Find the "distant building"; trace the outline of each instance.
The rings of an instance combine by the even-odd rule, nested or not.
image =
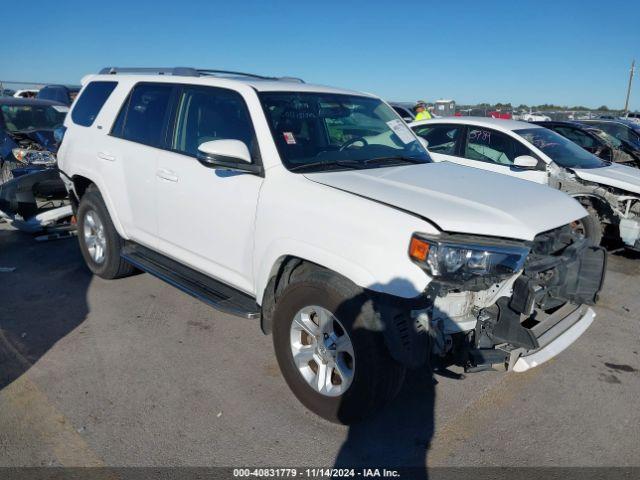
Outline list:
[[[434,113],[438,116],[453,116],[455,113],[455,100],[450,100],[443,99],[437,100],[434,104]]]

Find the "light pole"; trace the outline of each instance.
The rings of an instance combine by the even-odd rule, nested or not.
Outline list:
[[[624,109],[624,114],[628,113],[628,107],[630,96],[635,67],[635,58],[632,62],[631,66],[629,79],[627,92],[625,104]]]

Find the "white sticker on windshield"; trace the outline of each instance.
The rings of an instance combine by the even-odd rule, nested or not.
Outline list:
[[[70,110],[69,109],[67,106],[61,105],[52,105],[52,109],[53,108],[57,111],[62,113],[66,113]]]
[[[415,141],[415,138],[409,129],[403,121],[399,119],[396,119],[386,122],[387,124],[392,130],[400,139],[405,145],[414,141]]]

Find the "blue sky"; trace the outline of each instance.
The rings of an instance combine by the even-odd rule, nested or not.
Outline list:
[[[351,88],[371,92],[390,100],[411,101],[422,99],[453,98],[459,103],[491,102],[580,104],[596,107],[602,104],[622,108],[630,62],[635,55],[640,61],[640,4],[637,0],[475,1],[349,1],[293,2],[240,0],[235,2],[201,1],[169,1],[137,2],[132,0],[40,2],[28,1],[30,14],[4,22],[0,54],[0,79],[78,83],[82,76],[106,66],[191,66],[240,70],[272,75],[297,75],[311,82]],[[630,108],[640,109],[640,74],[635,81]]]

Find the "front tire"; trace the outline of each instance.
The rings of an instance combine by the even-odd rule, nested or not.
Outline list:
[[[599,246],[603,237],[603,228],[599,216],[595,210],[590,207],[586,207],[589,214],[588,216],[574,222],[573,227],[575,231],[588,240],[591,245],[595,246]]]
[[[134,267],[123,259],[120,254],[125,242],[116,231],[99,190],[94,185],[90,185],[80,200],[77,213],[77,223],[79,244],[82,255],[89,269],[96,275],[105,279],[114,279],[130,275],[134,271]]]
[[[403,382],[405,368],[392,359],[386,347],[373,304],[365,291],[342,277],[325,270],[303,264],[298,274],[294,271],[291,282],[282,290],[276,302],[273,319],[273,339],[276,356],[284,378],[296,397],[309,409],[320,416],[334,423],[350,424],[369,416],[379,410],[396,396]]]

